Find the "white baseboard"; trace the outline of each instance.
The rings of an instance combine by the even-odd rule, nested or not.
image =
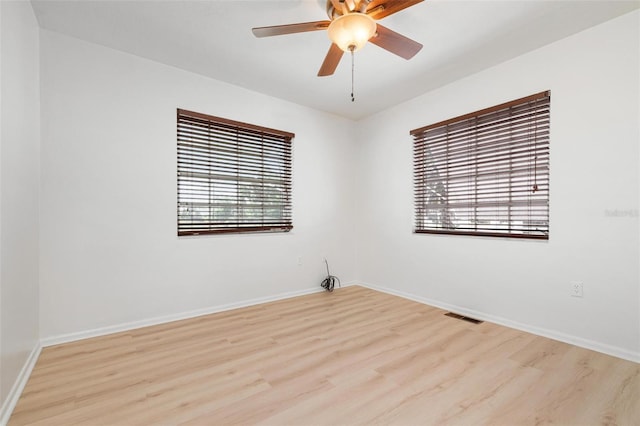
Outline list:
[[[338,288],[347,287],[356,285],[360,285],[360,283],[359,282],[354,280],[355,281],[348,281],[340,284]]]
[[[144,327],[166,323],[231,310],[290,298],[305,295],[321,292],[325,291],[319,286],[310,288],[282,293],[276,295],[257,298],[185,312],[125,323],[78,332],[70,333],[41,339],[41,346],[46,347],[80,340],[95,337],[131,330]],[[344,286],[353,285],[355,282],[351,281],[341,285]]]
[[[42,349],[42,345],[40,343],[36,343],[35,347],[33,348],[14,383],[10,391],[0,409],[0,425],[6,425],[25,387],[38,358]]]
[[[640,363],[640,353],[590,340],[552,330],[525,324],[489,314],[431,299],[400,291],[385,287],[362,282],[359,282],[358,285],[421,303],[481,320],[490,322],[511,328],[556,340],[609,355],[634,362]]]

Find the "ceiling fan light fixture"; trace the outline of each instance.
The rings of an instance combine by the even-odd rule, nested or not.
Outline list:
[[[354,12],[340,16],[332,21],[328,28],[328,35],[331,41],[337,45],[342,51],[357,51],[363,47],[366,43],[376,32],[377,27],[375,21],[368,15],[361,13]]]

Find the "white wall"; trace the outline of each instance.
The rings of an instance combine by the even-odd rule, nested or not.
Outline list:
[[[40,111],[39,86],[38,26],[29,2],[1,1],[0,6],[1,73],[0,142],[0,381],[0,404],[4,404],[30,354],[38,344],[38,240],[39,220],[38,216]]]
[[[142,320],[319,287],[324,274],[323,256],[328,258],[334,274],[346,282],[355,279],[355,241],[352,223],[353,207],[352,165],[356,157],[351,122],[326,114],[103,47],[43,30],[41,34],[42,94],[41,303],[41,337],[48,338]],[[293,207],[294,229],[291,233],[186,237],[176,237],[176,107],[294,132]],[[303,265],[296,265],[300,255]]]
[[[454,308],[640,361],[639,248],[638,228],[639,161],[639,15],[636,11],[459,81],[359,122],[359,157],[361,161],[359,189],[358,278],[371,285],[389,288],[440,305]],[[546,242],[413,234],[412,142],[409,130],[541,91],[551,89],[550,241]],[[584,299],[569,297],[569,283],[574,279],[584,281]],[[616,210],[630,214],[619,218],[607,214]]]

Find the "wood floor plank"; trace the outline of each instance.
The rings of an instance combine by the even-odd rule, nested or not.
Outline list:
[[[445,316],[443,310],[353,285],[330,293],[320,293],[44,348],[8,425],[150,425],[261,424],[272,425],[311,424],[531,425],[536,424],[594,425],[599,424],[640,425],[640,365],[556,341],[485,322],[476,325]]]

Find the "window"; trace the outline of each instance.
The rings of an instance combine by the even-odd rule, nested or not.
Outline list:
[[[287,232],[292,229],[291,208],[291,144],[294,134],[184,110],[177,109],[177,189],[178,193],[177,208],[178,235],[249,232]]]
[[[543,239],[548,239],[549,229],[549,149],[550,93],[548,91],[410,131],[414,139],[415,232]]]

